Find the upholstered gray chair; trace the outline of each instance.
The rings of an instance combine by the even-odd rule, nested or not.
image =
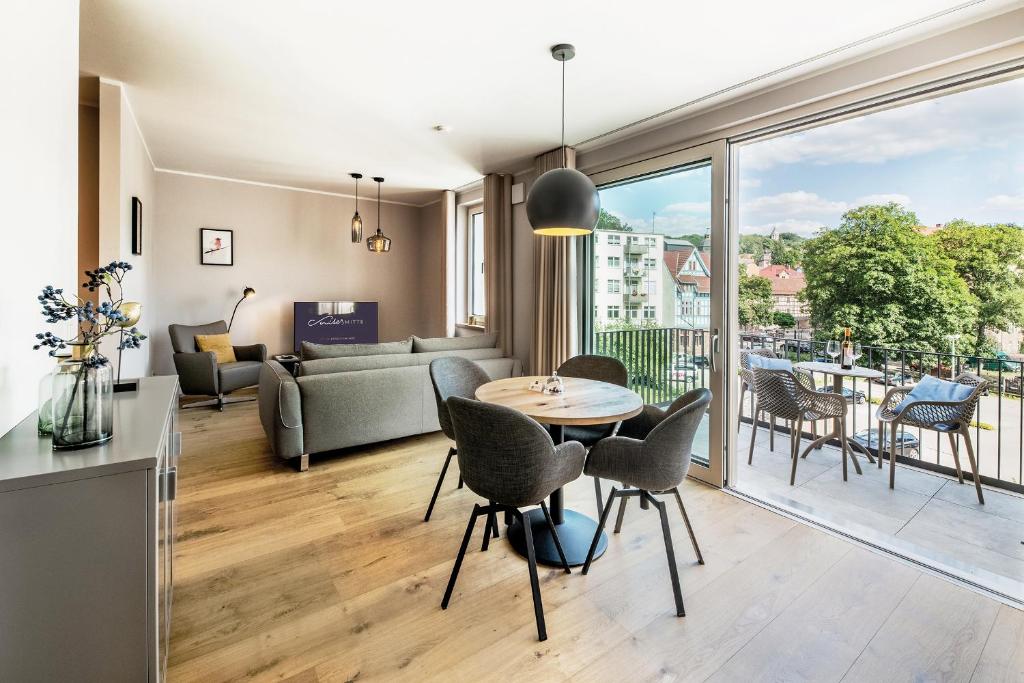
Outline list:
[[[582,571],[587,575],[609,514],[616,498],[621,499],[615,533],[620,532],[627,497],[637,496],[642,509],[647,509],[652,503],[659,511],[676,607],[677,616],[684,617],[685,613],[665,503],[651,494],[671,492],[675,496],[699,563],[704,562],[678,488],[685,478],[690,465],[693,439],[712,399],[712,393],[706,389],[694,389],[676,399],[659,421],[642,440],[619,436],[604,439],[590,450],[584,470],[585,474],[621,481],[627,487],[620,490],[613,487],[603,507],[597,529]]]
[[[959,483],[964,483],[956,439],[958,435],[964,439],[979,504],[985,504],[969,427],[981,395],[990,382],[972,373],[960,373],[952,382],[972,388],[968,396],[960,401],[906,400],[915,387],[911,386],[894,387],[888,391],[875,415],[879,425],[878,458],[878,467],[882,469],[882,457],[885,441],[885,429],[888,425],[890,440],[889,447],[890,459],[889,487],[894,489],[897,440],[897,433],[901,427],[906,426],[947,434],[951,447]]]
[[[561,364],[556,372],[561,376],[601,381],[624,387],[628,386],[628,372],[624,364],[616,358],[606,356],[585,354],[572,357]],[[564,439],[578,441],[586,447],[590,448],[603,439],[615,435],[620,427],[621,422],[603,425],[583,426],[565,426],[563,431]],[[598,511],[600,511],[603,500],[600,478],[594,477],[594,485]]]
[[[566,574],[570,570],[545,501],[550,494],[580,476],[586,456],[585,448],[578,442],[568,441],[556,446],[547,430],[531,418],[510,408],[454,396],[446,401],[455,435],[459,466],[467,488],[490,502],[487,506],[474,505],[441,605],[443,609],[447,609],[477,518],[485,515],[489,525],[499,511],[512,515],[523,528],[539,641],[547,639],[530,519],[520,511],[521,507],[540,505]],[[483,549],[486,550],[489,533],[485,527]]]
[[[442,431],[449,439],[455,441],[455,434],[445,401],[452,396],[467,398],[474,398],[476,389],[490,381],[489,375],[476,363],[466,358],[452,356],[435,359],[429,364],[429,372],[436,402],[438,418]],[[456,455],[456,448],[450,447],[437,481],[424,518],[425,522],[429,520],[452,457]],[[458,488],[463,488],[463,479],[460,474]]]
[[[258,384],[261,364],[266,360],[267,350],[264,344],[233,346],[237,362],[217,364],[213,352],[198,352],[195,339],[196,335],[212,335],[228,333],[227,325],[223,320],[201,325],[188,325],[172,324],[168,327],[173,353],[173,358],[182,392],[187,395],[202,395],[216,397],[217,408],[223,411],[224,395],[236,390]]]

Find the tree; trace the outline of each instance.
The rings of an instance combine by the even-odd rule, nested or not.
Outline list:
[[[954,220],[934,235],[941,251],[954,260],[956,271],[965,282],[971,294],[976,312],[976,318],[973,333],[974,353],[988,355],[995,351],[985,331],[989,329],[1008,331],[1012,326],[1024,326],[1024,232],[1015,226],[1003,225],[975,225],[964,220]]]
[[[804,243],[803,266],[807,284],[801,296],[810,306],[812,324],[819,339],[836,339],[845,327],[852,327],[856,338],[865,344],[920,350],[945,350],[948,346],[947,335],[972,331],[975,319],[974,306],[966,285],[956,272],[953,261],[941,252],[936,241],[917,233],[917,216],[894,203],[863,206],[845,213],[838,228],[826,231]]]
[[[788,329],[794,328],[796,325],[796,320],[794,316],[787,312],[779,311],[775,311],[773,315],[773,323],[778,327]]]
[[[699,248],[703,242],[705,236],[701,234],[692,233],[690,234],[682,234],[674,237],[673,239],[675,239],[687,241]]]
[[[621,219],[602,208],[599,211],[599,218],[595,229],[604,230],[628,232],[632,232],[633,228],[629,224],[622,221]]]
[[[806,240],[795,233],[788,232],[779,234],[777,238],[754,234],[740,235],[739,240],[740,253],[751,255],[756,262],[760,262],[766,249],[771,252],[771,264],[776,265],[783,265],[795,268],[800,265],[802,254],[802,245]]]
[[[765,327],[771,325],[773,320],[774,301],[772,295],[772,284],[770,279],[764,277],[747,275],[741,268],[739,276],[738,302],[739,320],[742,327]]]

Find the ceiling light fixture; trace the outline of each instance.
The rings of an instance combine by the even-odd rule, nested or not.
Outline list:
[[[380,226],[381,206],[380,191],[381,185],[384,181],[384,177],[374,177],[373,179],[377,184],[378,189],[377,208],[377,218],[378,226],[375,234],[366,239],[367,248],[370,252],[379,253],[385,253],[390,251],[392,240],[384,235]]]
[[[351,240],[354,244],[362,242],[363,226],[362,219],[358,211],[358,181],[363,177],[361,173],[349,173],[356,183],[355,198],[355,212],[352,218],[351,225]]]
[[[535,235],[554,236],[573,236],[591,234],[597,224],[600,207],[600,199],[596,188],[590,178],[576,169],[566,168],[565,133],[565,62],[575,57],[575,48],[569,44],[560,44],[551,48],[552,57],[562,63],[562,123],[561,136],[562,168],[547,171],[534,182],[528,195],[526,208],[529,221]]]

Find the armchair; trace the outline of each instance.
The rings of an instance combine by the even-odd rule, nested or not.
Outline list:
[[[172,324],[168,327],[173,353],[173,359],[183,393],[189,395],[201,395],[215,397],[218,409],[223,411],[224,395],[233,391],[258,384],[260,368],[267,356],[266,345],[260,344],[233,346],[237,362],[218,364],[212,352],[200,352],[196,350],[195,336],[200,335],[211,335],[228,333],[227,325],[223,320],[201,325],[188,325]]]

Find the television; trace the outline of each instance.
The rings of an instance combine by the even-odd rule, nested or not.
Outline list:
[[[319,344],[341,344],[378,343],[378,302],[332,301],[320,301],[318,302],[294,302],[294,315],[293,322],[295,352],[299,353],[302,342],[306,341]]]

